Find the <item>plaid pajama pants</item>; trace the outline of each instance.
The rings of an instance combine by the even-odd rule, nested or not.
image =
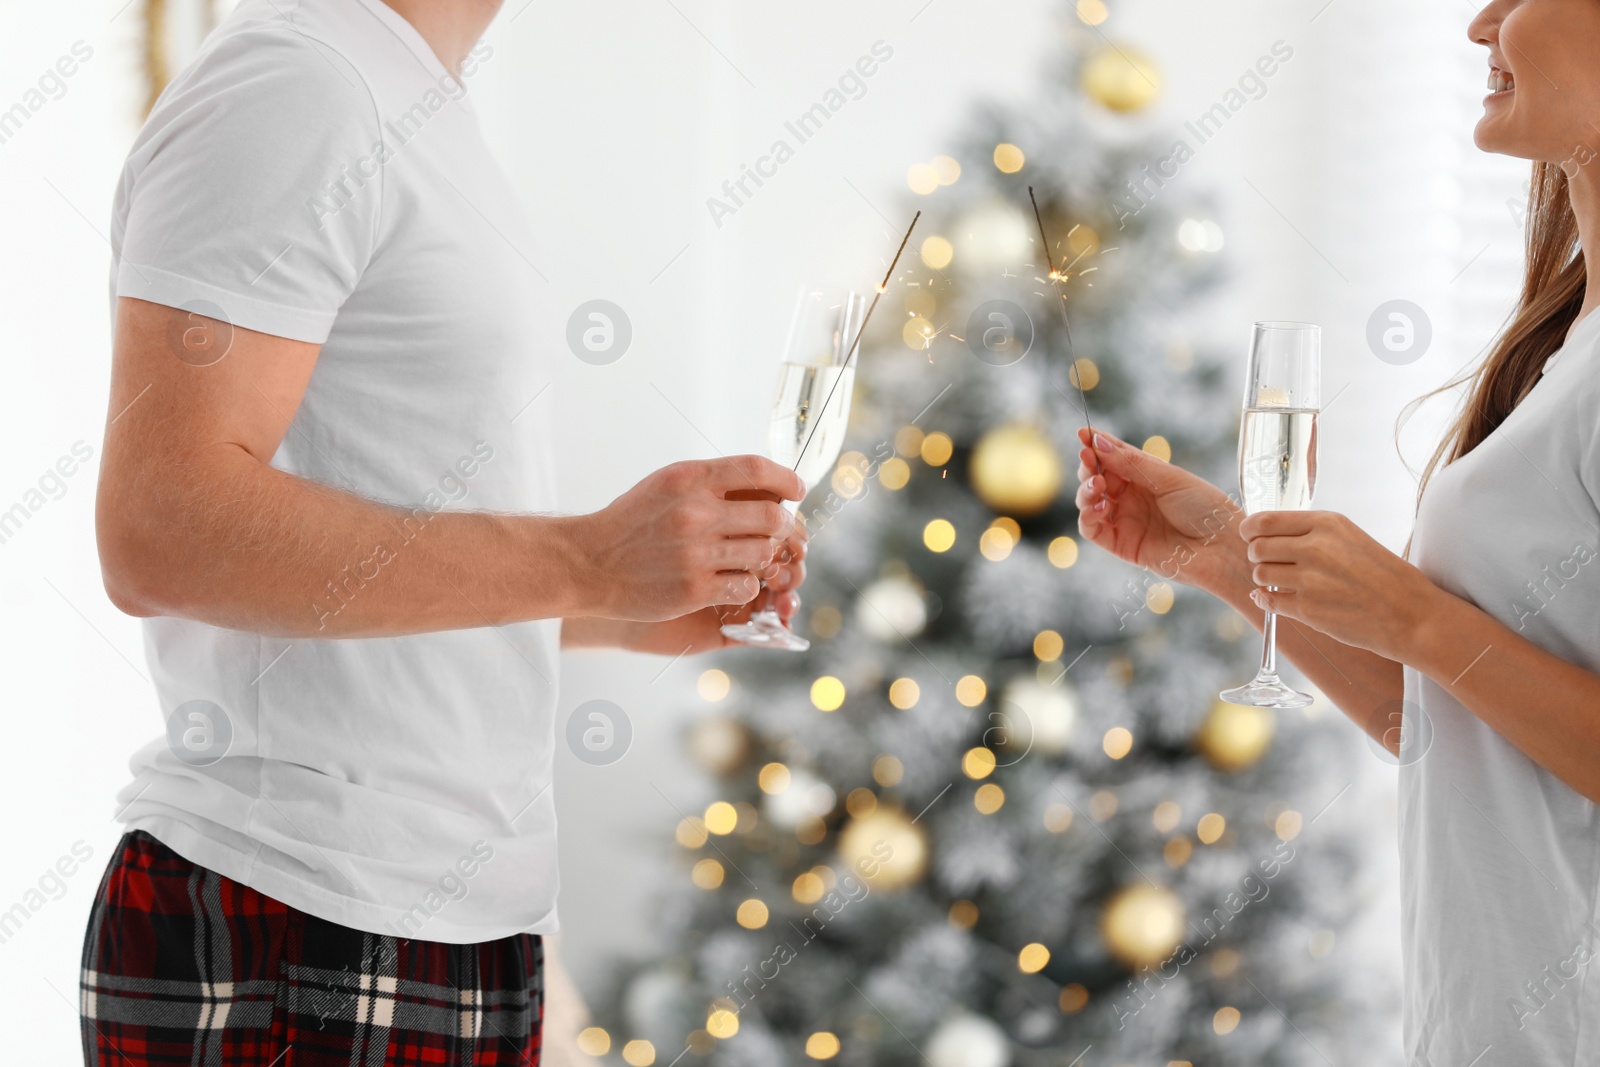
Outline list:
[[[86,1067],[535,1067],[539,1064],[542,1014],[542,941],[528,933],[470,946],[373,935],[320,920],[184,859],[141,830],[124,835],[101,883],[88,924],[82,963],[80,1012]]]

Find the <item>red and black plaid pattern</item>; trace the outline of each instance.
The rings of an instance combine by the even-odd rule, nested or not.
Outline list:
[[[79,1000],[85,1061],[89,1067],[434,1067],[453,1065],[538,1067],[543,1001],[541,938],[526,934],[469,946],[373,935],[320,920],[182,858],[144,831],[125,834],[100,886],[87,929]]]

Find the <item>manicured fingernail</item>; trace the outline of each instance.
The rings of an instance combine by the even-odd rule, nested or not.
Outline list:
[[[1253,602],[1259,607],[1264,607],[1262,595],[1260,589],[1253,589],[1250,595]]]
[[[1094,440],[1096,448],[1101,451],[1108,451],[1112,450],[1113,446],[1112,442],[1107,438],[1098,432],[1094,432]]]
[[[1105,511],[1107,504],[1106,500],[1102,498],[1095,503],[1094,510],[1099,511]]]

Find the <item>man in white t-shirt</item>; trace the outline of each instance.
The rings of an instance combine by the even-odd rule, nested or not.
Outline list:
[[[147,657],[167,732],[138,753],[117,805],[128,830],[96,899],[84,952],[83,1029],[87,1062],[271,1063],[292,1044],[299,1063],[536,1062],[539,1044],[541,939],[555,928],[556,857],[550,784],[559,646],[613,646],[672,655],[720,647],[727,606],[749,604],[767,577],[786,616],[803,576],[804,536],[777,501],[803,495],[793,472],[755,456],[666,466],[592,516],[554,515],[549,383],[564,340],[540,332],[535,244],[510,186],[484,145],[465,82],[493,51],[480,41],[499,0],[244,0],[161,97],[129,155],[113,207],[115,360],[96,517],[106,589],[117,607],[144,618]]]

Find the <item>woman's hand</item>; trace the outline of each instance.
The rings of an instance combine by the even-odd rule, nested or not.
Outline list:
[[[1257,606],[1299,621],[1343,643],[1365,649],[1392,660],[1409,663],[1405,648],[1440,607],[1446,595],[1415,567],[1376,542],[1347,517],[1329,511],[1269,511],[1246,517],[1239,530],[1247,542],[1252,580],[1258,588],[1250,596]]]
[[[1222,594],[1229,581],[1243,576],[1244,558],[1237,530],[1243,512],[1225,493],[1199,477],[1100,431],[1079,430],[1081,442],[1078,491],[1079,529],[1084,538],[1124,560],[1174,580]]]

